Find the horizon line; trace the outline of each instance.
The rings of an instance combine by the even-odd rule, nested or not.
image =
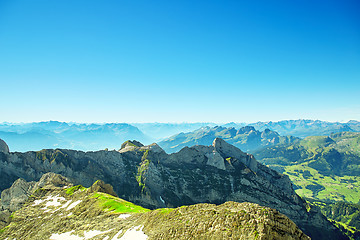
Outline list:
[[[55,122],[71,124],[102,124],[100,125],[109,124],[162,124],[221,124],[221,125],[233,123],[236,124],[246,124],[267,123],[276,123],[286,121],[312,121],[316,122],[316,121],[332,123],[348,123],[352,121],[360,122],[360,120],[352,119],[340,121],[332,121],[316,119],[309,119],[311,118],[304,119],[300,118],[298,119],[294,119],[272,120],[265,121],[247,122],[239,122],[235,121],[223,122],[217,122],[201,121],[189,122],[185,121],[181,122],[156,122],[158,121],[150,122],[125,122],[127,121],[121,122],[81,122],[71,121],[49,120],[36,121],[22,122],[10,122],[6,121],[0,122],[0,124],[21,124],[40,123]]]

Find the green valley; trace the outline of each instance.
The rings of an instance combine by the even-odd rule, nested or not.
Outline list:
[[[262,149],[255,152],[254,154],[259,161],[280,172],[287,174],[293,182],[296,192],[303,197],[331,201],[344,201],[352,203],[358,203],[360,199],[360,133],[345,132],[324,136],[320,136],[308,137],[294,144],[283,144]]]

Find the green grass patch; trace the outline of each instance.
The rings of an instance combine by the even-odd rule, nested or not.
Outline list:
[[[134,204],[130,202],[124,200],[110,195],[109,194],[97,192],[92,195],[92,198],[96,198],[101,208],[106,211],[111,211],[115,213],[142,213],[150,211],[150,210]]]
[[[321,174],[316,170],[307,165],[307,163],[303,163],[290,166],[286,166],[284,173],[288,175],[293,183],[300,188],[295,190],[297,194],[303,197],[316,199],[328,201],[344,201],[352,203],[357,203],[360,199],[360,176],[325,176]],[[314,185],[319,185],[324,187],[324,189],[318,189],[319,191],[312,191],[315,190],[310,187]],[[302,174],[306,172],[308,174]]]
[[[300,142],[301,145],[311,149],[315,149],[319,147],[325,147],[334,142],[330,137],[324,136],[308,136],[310,137],[306,137],[303,141]]]
[[[123,143],[125,146],[125,144],[129,146],[135,147],[139,147],[133,143],[129,140]]]
[[[161,214],[168,214],[174,210],[174,208],[162,208],[155,210],[155,211]]]
[[[357,231],[355,227],[350,226],[344,223],[332,220],[335,222],[335,223],[340,225],[346,229],[347,230],[351,232],[351,233],[355,233]]]
[[[71,195],[75,193],[75,192],[79,190],[82,191],[86,190],[88,188],[86,188],[81,185],[79,185],[71,187],[66,190],[66,194]]]
[[[1,234],[6,231],[6,229],[10,226],[5,226],[4,228],[0,229],[0,234]]]

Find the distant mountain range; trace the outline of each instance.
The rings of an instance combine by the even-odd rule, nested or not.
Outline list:
[[[345,123],[335,122],[331,122],[315,120],[298,119],[300,120],[286,120],[274,122],[270,121],[266,122],[246,123],[239,123],[231,122],[224,124],[218,124],[209,122],[207,123],[132,123],[132,125],[137,127],[145,134],[157,140],[162,140],[176,134],[190,132],[206,126],[211,127],[220,126],[228,128],[232,127],[238,130],[239,129],[246,126],[252,126],[259,131],[264,131],[265,129],[269,129],[278,133],[283,136],[290,135],[301,138],[304,138],[308,136],[314,136],[329,135],[333,133],[346,131],[355,132],[360,132],[360,122],[353,120]]]
[[[3,123],[0,124],[0,137],[10,144],[12,151],[21,151],[38,150],[46,148],[59,148],[76,149],[86,151],[91,151],[103,149],[118,149],[120,144],[128,139],[137,140],[149,144],[153,142],[161,142],[172,136],[182,133],[186,133],[198,130],[203,127],[214,127],[220,124],[210,123],[212,122],[204,123],[123,123],[90,124],[70,123],[54,121],[26,123],[21,124]],[[277,122],[237,123],[229,123],[221,125],[222,127],[229,128],[233,127],[236,131],[246,126],[250,126],[254,127],[256,131],[262,132],[267,129],[277,133],[282,136],[289,135],[302,138],[315,135],[327,135],[338,132],[346,131],[355,132],[360,131],[360,122],[356,121],[350,121],[346,123],[331,122],[327,122],[316,120],[286,120]],[[247,151],[255,147],[243,149]],[[261,146],[265,143],[261,141]]]
[[[271,146],[282,143],[290,143],[301,140],[300,139],[292,136],[281,136],[276,132],[266,129],[261,132],[256,130],[254,127],[250,126],[243,127],[237,130],[232,127],[228,128],[220,126],[214,127],[204,127],[189,133],[181,133],[167,139],[158,143],[166,152],[170,153],[178,151],[186,146],[189,147],[196,145],[210,145],[214,138],[218,137],[223,139],[227,142],[239,148],[244,151],[249,152],[253,151],[260,148],[267,146]]]
[[[215,126],[218,124],[212,123],[132,123],[132,125],[136,127],[141,131],[148,136],[152,136],[150,137],[154,139],[154,141],[164,140],[163,139],[182,132],[190,132],[206,126]]]
[[[332,122],[328,122],[316,120],[317,121],[309,120],[286,120],[288,121],[272,122],[259,122],[255,124],[250,124],[259,130],[268,128],[274,131],[276,131],[281,135],[290,135],[298,137],[304,138],[308,136],[319,136],[328,135],[339,132],[348,131],[355,132],[360,131],[360,122],[356,121],[350,121],[346,123]]]
[[[144,134],[137,128],[129,124],[123,123],[93,124],[75,124],[53,121],[45,122],[19,124],[0,124],[0,138],[5,140],[11,147],[11,151],[20,151],[39,150],[49,148],[56,148],[77,149],[86,151],[103,149],[108,148],[113,149],[117,149],[120,147],[121,143],[129,139],[137,139],[147,143],[152,142],[150,138]]]
[[[286,120],[275,122],[270,121],[268,122],[261,122],[245,124],[243,123],[230,123],[222,125],[225,127],[233,127],[238,129],[246,125],[255,127],[256,130],[261,131],[268,129],[275,131],[284,136],[286,135],[290,135],[302,138],[309,136],[320,136],[329,135],[333,133],[341,132],[345,131],[356,132],[360,132],[360,122],[352,120],[345,123],[335,122],[331,122],[316,120],[308,120],[301,119],[297,120]]]

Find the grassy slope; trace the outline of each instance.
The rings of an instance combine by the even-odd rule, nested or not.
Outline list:
[[[105,193],[97,192],[90,197],[97,199],[97,201],[101,209],[106,211],[110,211],[116,213],[141,213],[150,211],[150,210],[134,204],[130,202],[124,200],[110,195]]]
[[[307,163],[303,163],[298,165],[286,166],[284,173],[288,175],[294,184],[296,189],[297,194],[304,197],[330,201],[345,201],[355,203],[359,202],[360,198],[360,177],[356,176],[325,176],[321,174],[316,170],[310,167],[309,167]]]
[[[339,202],[333,203],[310,199],[306,199],[311,203],[309,204],[319,207],[324,215],[340,229],[347,235],[352,239],[360,239],[360,204],[354,204],[343,202]]]

